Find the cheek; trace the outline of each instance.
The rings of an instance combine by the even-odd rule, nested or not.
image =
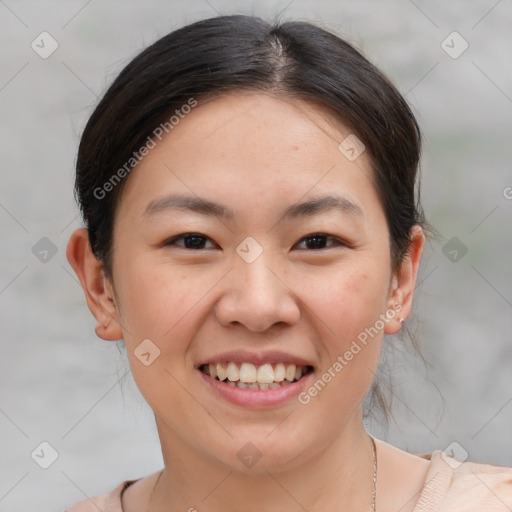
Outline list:
[[[314,279],[308,284],[310,307],[318,317],[318,329],[324,333],[322,344],[327,355],[317,377],[329,382],[324,387],[321,383],[316,387],[321,390],[322,398],[317,404],[328,402],[339,404],[341,409],[352,408],[364,398],[372,382],[378,363],[383,335],[381,322],[377,323],[381,314],[385,313],[387,304],[385,281],[387,275],[385,268],[373,262],[373,266],[361,265],[346,267],[338,273],[329,272],[329,280]]]
[[[306,297],[308,305],[324,324],[329,333],[334,345],[338,345],[341,350],[347,342],[356,338],[361,331],[374,324],[379,315],[384,312],[387,304],[385,269],[372,262],[372,265],[358,264],[346,266],[338,272],[331,270],[327,271],[325,276],[318,275],[311,278],[304,284],[304,289],[308,290]]]
[[[182,366],[189,347],[211,306],[211,298],[217,284],[226,271],[219,268],[196,268],[192,270],[189,266],[171,265],[167,262],[161,262],[140,257],[134,258],[119,273],[118,293],[121,304],[121,319],[125,333],[125,341],[127,348],[134,350],[142,340],[149,338],[158,346],[162,354],[161,360],[165,360],[174,367]]]
[[[193,334],[190,322],[194,306],[198,303],[200,292],[196,287],[190,287],[190,281],[180,268],[171,268],[156,264],[143,264],[141,257],[137,264],[126,265],[118,274],[118,291],[121,304],[121,317],[127,354],[134,379],[142,395],[155,411],[163,411],[172,403],[173,410],[183,410],[190,406],[188,394],[183,392],[179,383],[185,382],[188,369],[184,361]]]
[[[171,335],[174,328],[193,306],[195,295],[193,286],[189,286],[189,281],[180,269],[172,269],[153,264],[145,265],[141,262],[137,264],[126,265],[119,274],[117,287],[121,306],[121,315],[126,336],[126,344],[140,343],[140,339],[148,338],[158,340],[162,340],[165,334]]]

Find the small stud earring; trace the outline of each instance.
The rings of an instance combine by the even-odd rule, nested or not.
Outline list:
[[[405,321],[405,319],[401,318],[400,317],[399,321],[402,325]]]

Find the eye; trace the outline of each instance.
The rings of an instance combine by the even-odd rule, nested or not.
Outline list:
[[[315,233],[307,236],[303,238],[298,242],[297,246],[305,242],[306,246],[305,249],[307,250],[326,249],[337,246],[346,246],[346,244],[337,238],[333,236],[321,233]],[[334,243],[326,246],[326,241],[331,241]]]
[[[209,238],[203,235],[196,233],[186,233],[173,237],[165,242],[164,242],[163,246],[170,246],[175,245],[186,249],[199,250],[210,248],[209,247],[205,247],[205,243],[210,243],[212,248],[216,246],[212,244]],[[183,243],[177,243],[177,242],[183,240]]]

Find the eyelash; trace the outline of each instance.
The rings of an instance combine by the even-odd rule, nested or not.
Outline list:
[[[324,250],[332,248],[339,246],[347,246],[349,245],[336,237],[323,233],[317,232],[319,233],[312,233],[300,239],[298,243],[300,243],[308,239],[316,237],[323,237],[333,241],[335,243],[330,246],[317,249],[301,249],[304,250],[311,250],[315,251]],[[197,233],[184,233],[171,238],[162,244],[164,246],[168,246],[177,245],[176,242],[178,240],[185,239],[188,237],[193,237],[200,238],[206,240],[210,240],[207,236]],[[178,246],[185,249],[192,250],[208,250],[204,248],[196,249],[189,248],[179,245]]]

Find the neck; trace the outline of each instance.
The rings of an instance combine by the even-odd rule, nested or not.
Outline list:
[[[372,441],[365,431],[361,417],[357,423],[350,424],[323,450],[302,463],[284,471],[276,471],[264,467],[257,472],[244,473],[228,467],[206,456],[187,444],[171,430],[157,421],[165,467],[152,495],[149,512],[176,512],[180,511],[223,512],[239,511],[250,512],[268,511],[291,512],[306,510],[313,512],[335,509],[368,512],[372,506],[374,466]]]

